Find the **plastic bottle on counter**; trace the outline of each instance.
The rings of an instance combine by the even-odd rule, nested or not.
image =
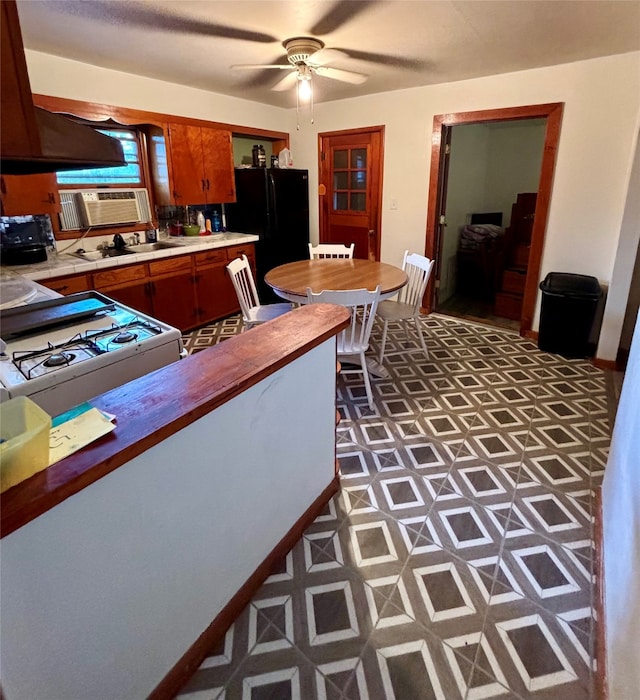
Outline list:
[[[221,221],[219,212],[216,210],[214,210],[213,215],[212,225],[214,234],[215,233],[217,233],[221,232]]]
[[[200,227],[200,231],[198,232],[202,233],[205,232],[206,228],[205,227],[205,219],[204,215],[202,211],[198,211],[197,213],[196,222],[199,227]]]

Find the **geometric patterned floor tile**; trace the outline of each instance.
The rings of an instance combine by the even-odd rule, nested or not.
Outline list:
[[[371,377],[375,407],[369,409],[362,375],[341,375],[337,389],[337,408],[342,419],[335,432],[341,479],[340,489],[288,554],[275,564],[264,584],[180,692],[180,700],[424,700],[479,700],[485,698],[588,700],[592,698],[594,627],[592,605],[593,567],[593,502],[607,462],[610,428],[604,373],[586,362],[541,352],[535,344],[509,331],[433,314],[421,319],[430,354],[426,359],[418,344],[408,344],[399,324],[390,324],[387,347],[398,354],[385,357],[386,378]],[[183,336],[187,352],[199,352],[240,332],[242,321],[236,316]],[[373,355],[379,350],[382,329],[375,325],[371,341]]]

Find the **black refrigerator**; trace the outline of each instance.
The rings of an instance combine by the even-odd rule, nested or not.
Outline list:
[[[259,240],[255,243],[257,276],[256,283],[262,304],[281,300],[264,282],[265,274],[278,265],[309,258],[309,212],[308,171],[299,169],[253,168],[249,169],[235,168],[236,202],[225,205],[226,227],[228,231],[259,235]]]

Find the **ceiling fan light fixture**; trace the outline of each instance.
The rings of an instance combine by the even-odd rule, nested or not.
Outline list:
[[[312,94],[312,89],[311,76],[300,76],[299,74],[298,79],[297,87],[298,91],[298,96],[301,102],[306,102],[310,101]]]

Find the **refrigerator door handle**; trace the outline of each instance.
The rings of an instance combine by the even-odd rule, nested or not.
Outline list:
[[[276,186],[274,177],[272,173],[268,173],[269,183],[270,181],[269,194],[269,207],[271,220],[270,227],[272,231],[277,231],[279,227],[278,220],[276,202],[276,197],[275,190]]]

